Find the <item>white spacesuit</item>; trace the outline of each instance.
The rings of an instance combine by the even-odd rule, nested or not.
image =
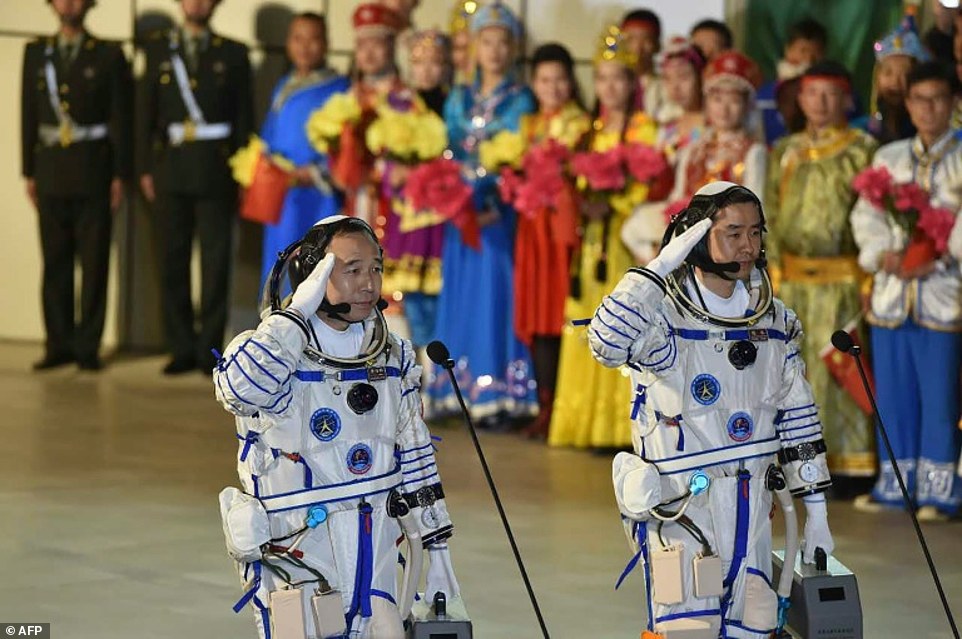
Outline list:
[[[336,256],[327,247],[346,224],[378,245],[370,228],[358,219],[337,216],[318,223],[299,244],[284,252],[268,285],[271,308],[255,331],[244,331],[229,344],[213,375],[217,399],[235,416],[239,442],[238,469],[243,492],[228,487],[220,496],[228,549],[240,567],[245,593],[234,610],[252,605],[261,638],[339,636],[346,631],[353,637],[403,637],[397,581],[398,540],[402,533],[431,552],[427,593],[444,592],[451,608],[460,599],[445,540],[452,532],[430,434],[422,419],[419,389],[422,372],[410,343],[390,333],[377,306],[361,321],[349,323],[344,331],[335,330],[318,316],[326,311],[334,318],[349,305],[331,306],[325,296]],[[367,286],[369,299],[380,299],[380,253]],[[278,291],[288,276],[294,291],[287,305]]]
[[[596,359],[606,367],[629,365],[636,394],[631,410],[634,454],[619,453],[612,464],[615,493],[629,536],[643,563],[648,594],[648,630],[644,637],[767,638],[775,627],[779,603],[771,584],[771,534],[772,486],[781,474],[793,495],[805,498],[808,514],[805,530],[804,559],[811,563],[816,546],[831,554],[833,547],[822,493],[830,484],[819,417],[799,354],[801,328],[795,314],[771,295],[761,242],[764,220],[758,200],[748,189],[726,182],[711,183],[697,192],[686,210],[669,227],[661,254],[644,269],[631,269],[595,313],[589,328],[589,342]],[[740,252],[717,262],[715,243],[709,249],[709,229],[736,204],[753,217],[730,244]],[[702,283],[706,272],[735,283],[729,298],[715,294]],[[725,275],[739,268],[746,274],[743,279]]]

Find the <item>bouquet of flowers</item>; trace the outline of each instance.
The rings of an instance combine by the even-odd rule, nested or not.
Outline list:
[[[874,168],[869,167],[855,176],[852,183],[853,189],[886,216],[890,224],[900,229],[907,241],[904,251],[901,266],[904,273],[935,260],[946,252],[949,237],[955,222],[955,215],[950,209],[932,206],[930,193],[913,182],[897,184],[885,167]]]
[[[619,143],[607,150],[576,153],[571,160],[571,171],[575,177],[577,188],[591,200],[609,200],[613,207],[629,209],[644,200],[648,194],[648,188],[668,173],[668,164],[663,154],[652,146],[640,143]]]
[[[316,110],[310,115],[306,124],[306,131],[309,141],[316,150],[322,153],[337,154],[346,128],[358,122],[361,117],[361,108],[355,96],[350,93],[338,93],[331,96],[322,107]]]
[[[520,133],[504,130],[498,133],[491,138],[480,143],[478,149],[478,155],[481,166],[489,173],[495,173],[506,167],[516,169],[520,168],[526,145],[523,137]]]
[[[279,219],[285,197],[291,182],[291,173],[295,168],[293,162],[278,154],[269,154],[266,143],[257,136],[251,136],[249,144],[235,152],[229,161],[234,179],[245,189],[241,210],[241,216],[246,219],[265,224],[275,224]]]
[[[441,156],[448,143],[446,127],[444,121],[422,103],[392,94],[377,109],[377,117],[368,128],[365,136],[366,146],[373,154],[383,156],[393,161],[409,165],[436,159]]]
[[[556,217],[551,229],[567,244],[574,247],[577,243],[577,210],[575,198],[565,176],[566,166],[571,154],[568,148],[556,139],[550,138],[531,147],[521,158],[519,171],[506,165],[501,168],[498,190],[502,201],[509,203],[522,215],[532,219],[546,211],[552,211]]]
[[[316,151],[330,155],[331,174],[341,187],[348,188],[357,188],[363,180],[362,162],[363,148],[359,148],[358,132],[355,130],[362,119],[362,111],[356,97],[350,93],[339,93],[331,96],[322,107],[314,111],[309,117],[305,127],[308,139]]]
[[[435,211],[454,224],[459,230],[465,243],[475,249],[480,249],[480,233],[472,200],[473,195],[471,187],[463,180],[459,163],[451,159],[440,158],[421,164],[411,171],[404,188],[404,196],[416,210],[431,210]]]

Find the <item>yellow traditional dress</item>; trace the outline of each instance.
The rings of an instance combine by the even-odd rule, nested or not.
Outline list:
[[[764,200],[769,234],[766,244],[772,269],[779,284],[778,295],[800,318],[804,332],[802,353],[818,407],[828,451],[831,473],[852,476],[871,476],[875,471],[872,422],[832,377],[820,354],[829,345],[832,333],[857,318],[860,312],[860,286],[865,276],[858,267],[857,251],[850,224],[850,214],[857,197],[851,186],[854,176],[869,165],[878,144],[867,133],[845,126],[816,134],[805,131],[784,138],[775,145],[770,158],[766,194]]]
[[[635,183],[625,191],[609,198],[612,219],[606,235],[603,220],[588,221],[584,226],[578,269],[580,296],[569,295],[566,303],[557,388],[548,442],[552,446],[594,447],[598,448],[627,447],[631,445],[630,409],[633,395],[627,370],[605,368],[595,362],[588,346],[586,327],[572,325],[572,320],[590,318],[604,296],[610,292],[633,263],[632,256],[621,240],[621,227],[636,206],[645,200],[648,190],[646,185]],[[624,141],[652,145],[656,142],[657,128],[652,118],[640,112],[633,115],[625,132]],[[621,142],[619,131],[605,130],[599,121],[590,142],[590,150],[598,152],[609,150]],[[604,281],[597,280],[597,265],[603,258],[608,262]]]

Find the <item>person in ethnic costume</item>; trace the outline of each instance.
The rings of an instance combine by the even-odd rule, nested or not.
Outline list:
[[[547,438],[554,398],[566,298],[569,290],[571,257],[577,245],[577,219],[573,196],[562,201],[573,205],[567,210],[545,208],[533,213],[519,213],[517,242],[515,256],[515,329],[520,339],[531,348],[538,391],[539,412],[536,421],[524,430],[526,435],[539,438]],[[521,132],[529,149],[548,140],[554,140],[570,149],[576,146],[591,127],[591,120],[581,105],[580,91],[574,73],[574,62],[569,52],[560,44],[552,43],[540,46],[534,53],[531,64],[532,88],[538,103],[538,112],[522,117]]]
[[[769,218],[769,258],[780,282],[779,295],[797,313],[805,327],[802,353],[817,404],[832,419],[824,434],[830,450],[829,465],[842,495],[846,491],[845,478],[871,477],[875,469],[871,421],[836,381],[818,354],[829,344],[832,333],[857,318],[860,311],[860,285],[864,276],[857,262],[857,251],[848,220],[856,198],[851,182],[855,175],[868,166],[878,144],[867,134],[847,125],[845,113],[851,102],[851,79],[846,69],[836,62],[826,61],[813,65],[802,75],[799,102],[808,122],[805,131],[783,138],[771,152],[765,203]]]
[[[680,152],[675,174],[674,188],[665,202],[642,204],[623,228],[622,237],[640,265],[646,263],[657,253],[667,223],[666,208],[682,207],[698,189],[713,181],[719,180],[730,181],[745,186],[754,193],[762,192],[765,183],[767,150],[764,145],[753,138],[746,126],[754,104],[755,92],[760,84],[761,75],[757,65],[751,59],[736,51],[725,51],[712,60],[704,71],[703,87],[708,128],[703,136]]]
[[[962,202],[962,143],[950,125],[952,99],[951,76],[939,63],[922,63],[909,75],[907,105],[918,135],[885,145],[877,152],[873,166],[887,168],[895,184],[914,183],[928,192],[933,206],[947,209],[956,219],[946,231],[947,247],[942,255],[934,253],[915,267],[903,262],[910,246],[918,240],[867,199],[860,199],[852,215],[852,225],[859,248],[859,264],[874,275],[869,315],[873,361],[879,407],[901,472],[917,507],[919,520],[942,521],[957,513],[962,499],[962,484],[954,473],[962,439],[958,428],[960,401],[960,364],[962,360],[962,278],[958,269],[962,253],[962,227],[957,218]],[[883,506],[904,506],[893,468],[885,452],[880,451],[880,476],[871,494],[858,497],[855,507],[871,511]]]
[[[294,18],[288,30],[287,52],[294,69],[279,81],[272,94],[270,109],[261,128],[261,135],[270,153],[279,154],[296,165],[293,175],[295,184],[287,192],[279,220],[274,224],[266,224],[264,230],[261,282],[265,282],[280,252],[292,242],[304,235],[316,221],[338,212],[339,203],[326,176],[328,159],[312,147],[304,130],[307,120],[315,109],[321,108],[331,95],[348,91],[349,79],[336,73],[326,65],[327,41],[326,19],[319,14],[303,13]]]
[[[913,15],[908,14],[894,31],[874,44],[876,63],[871,106],[868,114],[853,121],[853,125],[867,131],[882,144],[913,136],[915,131],[905,105],[908,75],[916,64],[930,60],[930,56],[918,36]]]
[[[647,186],[634,184],[631,194],[617,193],[603,201],[590,201],[583,205],[584,222],[581,247],[572,264],[572,287],[566,304],[565,317],[568,322],[563,329],[557,387],[548,441],[550,445],[604,448],[629,446],[631,440],[630,423],[624,418],[630,410],[631,390],[625,373],[619,369],[606,369],[596,365],[587,346],[587,337],[584,327],[574,327],[569,321],[590,317],[606,293],[611,290],[633,261],[630,253],[621,241],[620,228],[636,206],[647,197]],[[633,110],[633,81],[634,57],[625,46],[625,41],[618,27],[610,27],[603,35],[595,61],[595,92],[598,98],[592,130],[587,139],[587,149],[597,152],[606,151],[623,142],[634,142],[654,145],[657,133],[655,121],[643,112]]]
[[[521,116],[534,110],[534,101],[529,91],[516,80],[513,69],[521,36],[521,25],[509,8],[498,2],[480,8],[471,20],[472,41],[477,63],[477,76],[471,84],[455,86],[443,109],[453,158],[463,164],[463,174],[473,188],[473,204],[480,230],[480,248],[470,247],[453,223],[446,224],[442,260],[442,281],[457,284],[443,287],[438,302],[437,337],[446,343],[456,361],[461,384],[477,418],[491,420],[506,416],[528,416],[534,413],[536,392],[528,349],[516,338],[513,328],[513,261],[516,212],[498,199],[497,176],[489,174],[479,163],[479,144],[505,130],[518,132]],[[436,376],[432,388],[437,411],[458,410],[452,388],[442,376]]]
[[[444,234],[443,217],[433,211],[418,211],[402,198],[400,190],[409,173],[408,167],[391,163],[383,187],[392,204],[384,236],[385,255],[385,289],[403,300],[404,311],[413,343],[417,349],[425,347],[434,337],[438,295],[442,286],[440,260]],[[437,30],[426,30],[413,33],[409,38],[409,66],[412,88],[423,103],[416,108],[429,108],[440,116],[447,96],[451,72],[449,39]]]

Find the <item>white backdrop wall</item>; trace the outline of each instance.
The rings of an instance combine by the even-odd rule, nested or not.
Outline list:
[[[27,200],[21,176],[19,92],[23,46],[33,38],[55,32],[56,22],[45,0],[0,0],[0,86],[7,87],[8,97],[0,101],[0,192],[3,196],[2,231],[0,235],[0,290],[5,298],[4,312],[0,314],[0,339],[42,340],[43,328],[39,293],[41,262],[35,211]],[[723,18],[724,0],[650,0],[641,3],[628,0],[506,0],[523,18],[527,26],[527,51],[548,40],[565,43],[579,61],[579,75],[586,93],[590,93],[590,60],[597,35],[608,22],[615,21],[628,9],[648,6],[662,17],[664,34],[686,33],[692,24],[703,17]],[[212,25],[217,31],[248,43],[252,48],[252,61],[257,69],[257,111],[264,111],[267,92],[283,66],[278,47],[282,46],[286,22],[293,13],[310,10],[328,13],[332,50],[331,63],[343,70],[348,66],[352,36],[350,17],[359,0],[223,0]],[[131,249],[131,227],[148,218],[141,205],[118,216],[114,252],[112,268],[105,344],[157,342],[157,335],[130,340],[130,334],[138,334],[138,323],[157,325],[156,305],[130,301],[143,299],[136,288],[144,285],[145,277],[133,278],[129,273],[155,268],[145,251]],[[125,41],[129,56],[133,53],[135,23],[149,25],[164,17],[175,18],[179,10],[174,0],[100,0],[89,16],[88,27],[97,36]],[[235,289],[236,307],[253,307],[252,293],[256,288],[257,259],[257,243],[249,228],[242,228],[240,246],[241,256]],[[451,0],[423,0],[413,17],[417,26],[446,28],[450,17]],[[149,225],[142,225],[139,246],[144,246],[143,233],[149,233]]]

